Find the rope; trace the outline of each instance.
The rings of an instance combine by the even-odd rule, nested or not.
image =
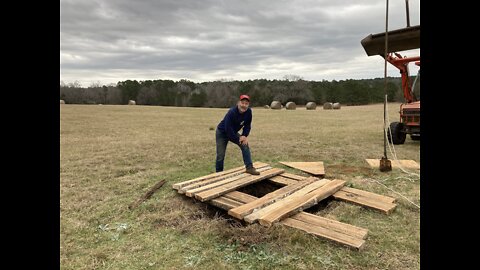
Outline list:
[[[387,93],[387,67],[388,39],[388,17],[389,1],[387,0],[386,3],[386,10],[385,31],[385,38],[384,59],[384,97],[385,95],[384,102],[384,130],[386,127],[386,113]],[[386,160],[387,156],[386,148],[387,140],[387,136],[385,132],[384,134],[384,157]]]
[[[403,172],[411,176],[417,176],[420,180],[420,176],[419,174],[408,171],[406,169],[401,166],[401,164],[398,159],[396,153],[393,143],[387,142],[388,147],[391,154],[394,158],[394,160],[396,160],[399,167]],[[391,129],[389,128],[387,128],[387,126],[389,127],[390,126],[389,117],[386,117],[387,124],[385,128],[385,135],[389,134],[391,139],[392,137]],[[412,182],[416,182],[415,181],[409,178],[406,179],[408,179]],[[387,114],[388,116],[388,110],[386,110]]]
[[[385,187],[391,191],[399,195],[415,206],[419,209],[420,209],[420,206],[416,204],[403,195],[398,192],[395,191],[384,184],[375,179],[366,178],[366,180],[373,181]]]
[[[388,113],[387,105],[388,101],[387,96],[387,65],[388,31],[388,13],[389,1],[387,0],[386,3],[386,12],[385,35],[385,46],[384,59],[385,57],[384,66],[385,91],[384,110],[384,155],[386,158],[386,148],[385,144],[388,145],[389,150],[392,155],[397,162],[401,170],[409,175],[417,176],[420,180],[420,175],[416,173],[410,172],[404,169],[401,165],[397,157],[395,149],[393,145],[387,139],[389,133],[391,139],[392,137],[390,128],[390,123]],[[405,178],[413,182],[415,181],[407,177],[399,177],[397,178]],[[418,74],[414,81],[413,85],[414,87],[418,78]],[[408,15],[408,2],[407,4],[407,17]],[[407,73],[408,71],[408,65],[407,67]],[[409,19],[406,20],[409,21]],[[412,90],[413,92],[413,87]]]
[[[386,3],[386,11],[385,34],[385,44],[384,59],[385,57],[384,66],[384,76],[385,84],[384,88],[385,92],[384,109],[384,156],[386,159],[386,145],[388,145],[390,152],[399,165],[401,170],[409,175],[414,175],[420,177],[419,174],[409,172],[403,168],[397,158],[395,149],[386,138],[387,138],[387,132],[391,133],[390,134],[390,138],[392,138],[391,130],[388,128],[390,125],[388,114],[387,105],[388,101],[387,96],[387,69],[388,35],[388,11],[389,1],[387,0]],[[391,191],[399,195],[415,206],[420,209],[420,206],[416,204],[400,193],[395,191],[377,180],[373,179],[367,179],[375,182],[385,187]],[[413,182],[413,180],[407,177],[398,177],[394,179],[405,178]]]

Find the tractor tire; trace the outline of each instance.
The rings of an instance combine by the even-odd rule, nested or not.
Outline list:
[[[390,129],[387,135],[389,142],[395,144],[393,145],[404,144],[406,138],[406,134],[403,130],[403,124],[399,122],[393,122],[392,124],[391,122],[389,129]],[[390,135],[391,132],[391,137]]]
[[[415,141],[419,141],[420,139],[420,135],[416,135],[412,134],[411,133],[410,138]]]

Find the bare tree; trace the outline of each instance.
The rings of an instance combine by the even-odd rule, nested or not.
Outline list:
[[[155,105],[157,101],[158,97],[158,92],[154,89],[151,87],[142,87],[139,92],[137,96],[137,104],[146,105]]]
[[[81,83],[77,80],[73,81],[75,82],[68,83],[68,87],[73,88],[80,88],[82,87]]]
[[[98,88],[102,86],[101,82],[98,80],[96,81],[91,83],[89,87],[90,88]]]
[[[122,94],[120,89],[116,87],[110,86],[108,87],[107,98],[107,104],[121,104],[122,102]]]
[[[292,74],[288,74],[283,77],[285,79],[283,80],[291,81],[295,81],[302,80],[304,79],[300,76]]]

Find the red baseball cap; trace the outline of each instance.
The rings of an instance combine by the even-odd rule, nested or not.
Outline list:
[[[249,101],[250,101],[250,97],[247,95],[240,95],[240,100],[247,99]]]

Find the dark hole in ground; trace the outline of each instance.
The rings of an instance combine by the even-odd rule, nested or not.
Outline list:
[[[332,195],[331,197],[330,195],[329,197],[322,200],[315,205],[306,209],[302,210],[309,213],[315,214],[320,211],[326,208],[328,205],[333,199]]]
[[[249,224],[242,220],[239,220],[229,215],[227,211],[212,205],[206,202],[204,203],[194,199],[190,198],[182,198],[185,202],[188,201],[193,204],[198,206],[198,210],[202,212],[202,216],[206,218],[221,218],[225,220],[228,224],[235,227],[245,226]],[[259,198],[278,189],[282,187],[267,180],[262,180],[262,181],[248,185],[243,187],[236,190]]]
[[[239,192],[247,193],[248,194],[256,197],[259,198],[280,188],[282,187],[278,185],[271,182],[267,180],[263,180],[258,182],[257,182],[238,189]]]
[[[156,221],[157,225],[171,226],[175,227],[185,223],[194,222],[198,220],[213,219],[219,218],[225,221],[230,229],[237,228],[246,228],[250,224],[242,220],[239,220],[229,215],[228,216],[228,211],[212,205],[207,202],[201,202],[195,199],[184,196],[180,196],[171,202],[172,205],[168,208],[173,208],[178,207],[178,203],[186,204],[186,214],[181,217],[170,217],[164,220],[160,219]],[[267,180],[264,180],[238,189],[238,191],[260,198],[283,187],[283,186],[274,183]],[[303,211],[310,213],[315,214],[325,209],[333,198],[329,197],[321,201],[317,204]]]

